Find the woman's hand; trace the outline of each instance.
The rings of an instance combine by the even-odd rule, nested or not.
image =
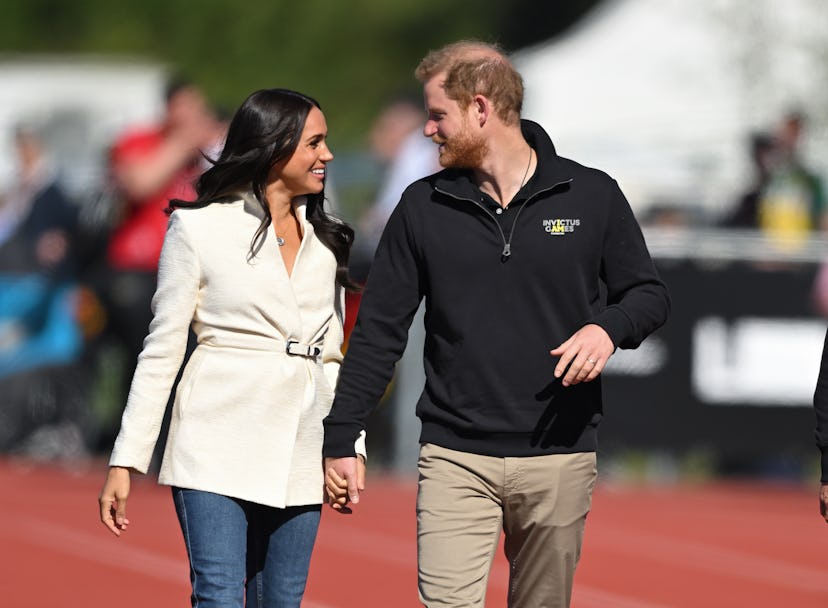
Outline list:
[[[129,521],[126,516],[126,505],[130,490],[130,472],[128,468],[114,466],[109,468],[106,480],[99,496],[101,522],[118,537],[127,528]]]

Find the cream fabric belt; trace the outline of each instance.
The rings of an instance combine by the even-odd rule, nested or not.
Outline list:
[[[320,355],[322,351],[321,344],[308,344],[292,339],[286,341],[278,338],[268,338],[261,336],[253,336],[238,335],[228,338],[225,334],[220,341],[205,341],[201,345],[216,348],[237,348],[258,351],[277,353],[283,348],[287,355],[313,359]]]

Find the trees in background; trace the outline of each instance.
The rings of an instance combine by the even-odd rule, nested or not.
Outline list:
[[[5,0],[0,21],[0,53],[111,54],[143,57],[162,61],[200,84],[218,106],[233,110],[252,89],[279,85],[306,91],[320,100],[333,126],[334,144],[346,147],[360,147],[369,122],[392,92],[417,88],[411,72],[423,53],[454,39],[472,37],[499,42],[510,51],[553,37],[576,20],[599,0],[578,0],[562,3],[533,0],[394,0],[358,0],[352,3],[329,0],[247,0],[243,3],[226,0],[143,0],[136,2],[125,0]]]

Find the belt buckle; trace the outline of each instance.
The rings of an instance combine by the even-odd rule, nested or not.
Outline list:
[[[296,340],[287,340],[285,351],[288,355],[314,358],[320,354],[321,350],[317,347],[307,346],[303,346],[302,352],[297,352],[292,350],[292,347],[301,344]]]

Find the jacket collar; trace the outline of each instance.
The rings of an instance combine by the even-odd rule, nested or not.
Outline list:
[[[237,199],[243,201],[244,211],[260,220],[265,217],[265,212],[261,205],[251,190],[236,192]],[[301,223],[304,225],[308,223],[306,217],[307,197],[302,196],[295,199],[294,204],[296,211]]]
[[[535,173],[528,183],[531,189],[530,196],[540,191],[552,188],[557,185],[572,181],[573,175],[559,156],[550,137],[540,125],[530,120],[521,119],[521,131],[528,144],[535,150],[538,162]],[[473,172],[468,169],[445,169],[434,176],[434,188],[460,198],[470,198],[476,201],[479,196],[479,189],[473,178]]]

